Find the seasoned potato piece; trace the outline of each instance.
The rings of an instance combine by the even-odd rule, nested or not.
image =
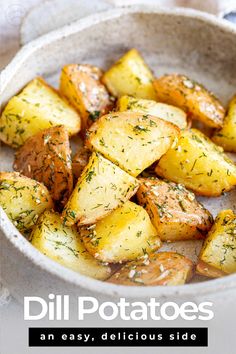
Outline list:
[[[225,151],[234,152],[236,152],[236,96],[234,96],[230,102],[229,105],[228,111],[226,117],[225,117],[222,129],[218,131],[213,135],[212,139],[216,144],[221,146],[223,147]]]
[[[197,265],[196,268],[196,272],[201,275],[204,276],[212,278],[216,278],[221,277],[227,275],[226,273],[221,270],[218,269],[212,266],[211,266],[204,262],[200,260]]]
[[[218,196],[231,189],[236,185],[236,165],[222,152],[222,148],[220,148],[213,143],[206,136],[196,129],[191,130],[185,130],[181,132],[178,142],[175,147],[172,147],[160,160],[156,168],[156,173],[161,176],[175,182],[183,184],[188,188],[196,192],[197,194],[212,197]]]
[[[71,153],[70,148],[68,133],[64,126],[56,126],[38,133],[28,139],[25,143],[17,152],[15,156],[14,169],[27,176],[45,184],[54,200],[62,204],[66,203],[73,189],[73,182],[72,167],[70,153]]]
[[[166,75],[154,81],[154,85],[156,92],[156,100],[173,105],[182,109],[186,112],[191,115],[191,118],[201,121],[210,127],[214,128],[218,128],[222,127],[225,111],[223,107],[217,98],[213,94],[206,90],[203,86],[183,75],[173,74],[169,75]]]
[[[29,232],[36,223],[38,218],[45,210],[53,208],[53,203],[50,195],[46,187],[42,184],[24,176],[22,176],[16,172],[0,172],[0,205],[17,228],[22,232]]]
[[[75,226],[69,227],[63,225],[60,215],[51,211],[47,211],[39,218],[38,222],[31,235],[31,242],[39,251],[60,264],[84,275],[92,277],[100,280],[104,280],[108,278],[111,272],[109,267],[101,264],[87,252],[79,235]]]
[[[168,285],[182,285],[189,281],[193,275],[193,269],[194,267],[192,261],[180,254],[173,252],[161,252],[159,253],[154,253],[148,256],[147,254],[137,260],[128,263],[110,277],[107,282],[123,285],[136,286],[145,286]]]
[[[112,210],[118,207],[133,196],[136,192],[139,184],[138,180],[128,174],[99,154],[94,152],[91,156],[88,164],[81,175],[69,200],[63,211],[63,215],[65,224],[70,225],[77,223],[81,225],[91,224],[111,213]]]
[[[140,179],[141,184],[137,193],[138,202],[145,208],[149,215],[153,224],[156,228],[158,234],[162,241],[174,241],[190,239],[202,238],[204,234],[210,229],[213,221],[211,214],[196,200],[194,194],[185,189],[182,185],[163,181],[156,178],[144,178]]]
[[[132,202],[127,201],[124,205],[113,211],[112,213],[96,223],[95,225],[91,225],[86,228],[81,228],[80,232],[87,250],[98,259],[105,262],[110,262],[114,263],[118,262],[122,262],[135,259],[145,253],[149,253],[159,248],[161,244],[160,240],[154,227],[151,222],[147,212],[141,207]]]
[[[129,96],[122,96],[117,103],[117,111],[130,111],[135,112],[152,115],[170,122],[176,125],[181,129],[182,129],[187,127],[187,117],[186,113],[182,110],[174,106],[145,99],[139,99]]]
[[[154,78],[150,70],[139,53],[136,49],[132,49],[123,56],[107,71],[105,73],[102,78],[103,83],[105,84],[113,96],[118,97],[125,95],[129,95],[141,98],[156,99],[156,94],[153,86],[153,82]]]
[[[104,85],[100,81],[103,72],[98,68],[90,65],[78,64],[70,64],[63,67],[60,80],[60,91],[62,95],[66,97],[69,101],[80,114],[82,121],[82,125],[84,130],[88,128],[97,118],[109,112],[113,107],[113,103],[109,94]]]
[[[222,210],[218,215],[213,226],[206,239],[201,250],[199,258],[200,262],[203,262],[209,267],[213,267],[227,274],[236,272],[236,216],[232,210]],[[211,272],[207,271],[203,272],[202,269],[202,264],[200,263],[198,266],[198,271],[207,276],[212,276]]]
[[[103,116],[91,126],[88,132],[87,145],[90,149],[94,149],[100,152],[107,158],[118,165],[133,176],[137,176],[139,174],[162,156],[170,147],[179,133],[179,128],[172,124],[156,117],[133,112],[115,112],[115,113]]]
[[[64,101],[53,88],[48,85],[42,78],[36,78],[29,83],[18,95],[13,97],[8,103],[5,108],[0,119],[0,139],[5,143],[15,147],[23,145],[26,140],[40,131],[58,125],[64,125],[67,129],[70,135],[77,134],[80,130],[80,118],[77,112]]]
[[[88,164],[89,158],[91,156],[91,152],[87,149],[85,147],[81,147],[74,156],[72,160],[72,169],[74,177],[78,179],[80,176],[86,165]]]

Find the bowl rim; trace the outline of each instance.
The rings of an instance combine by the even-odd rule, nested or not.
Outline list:
[[[236,288],[236,274],[217,279],[179,286],[126,286],[113,284],[91,278],[75,272],[55,262],[41,253],[28,242],[15,227],[0,206],[0,229],[2,234],[11,244],[15,248],[36,266],[40,267],[44,271],[65,282],[92,292],[110,296],[116,296],[130,298],[144,298],[153,296],[164,297],[175,297],[202,296],[229,290]],[[117,8],[91,15],[55,30],[38,38],[22,47],[12,60],[0,74],[0,97],[3,92],[12,78],[22,65],[25,59],[29,57],[33,52],[40,48],[63,38],[68,37],[87,28],[95,25],[99,23],[129,14],[160,14],[178,17],[186,17],[200,20],[212,26],[218,27],[227,32],[236,36],[236,26],[223,19],[218,19],[213,15],[190,9],[182,8],[173,8],[169,9],[156,6],[136,5],[123,8]]]

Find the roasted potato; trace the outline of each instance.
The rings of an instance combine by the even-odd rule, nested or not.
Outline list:
[[[0,120],[0,139],[5,143],[15,147],[23,145],[26,140],[40,131],[58,125],[64,125],[67,129],[70,135],[77,134],[80,130],[80,118],[77,112],[65,101],[58,95],[57,91],[48,85],[46,83],[42,78],[36,78],[29,83],[18,95],[13,97],[8,103],[2,113]]]
[[[42,184],[24,176],[22,176],[16,172],[0,172],[0,205],[13,223],[21,232],[28,233],[36,223],[38,218],[45,210],[53,208],[53,202],[47,188]]]
[[[109,112],[113,107],[113,102],[105,86],[100,81],[103,72],[98,68],[90,65],[78,64],[70,64],[63,67],[60,79],[60,92],[74,107],[79,113],[81,117],[83,130],[87,129],[99,117]]]
[[[58,202],[62,205],[66,203],[73,189],[73,179],[69,140],[68,133],[64,126],[56,126],[40,132],[29,138],[21,148],[17,152],[15,156],[14,169],[26,176],[43,183],[48,189],[54,201]]]
[[[121,96],[117,102],[117,110],[122,112],[123,111],[128,111],[135,112],[152,115],[170,122],[176,125],[181,129],[186,128],[187,126],[187,117],[186,113],[182,110],[174,106],[145,99],[139,99],[129,96]]]
[[[108,282],[122,285],[137,286],[177,285],[182,285],[189,281],[193,275],[194,266],[191,260],[175,252],[161,252],[159,253],[154,253],[150,255],[145,255],[139,259],[126,264],[109,278]]]
[[[79,178],[86,165],[88,164],[89,158],[91,156],[91,152],[89,150],[82,146],[83,147],[80,147],[76,154],[74,156],[72,160],[72,169],[74,177],[77,179]]]
[[[137,179],[131,176],[98,153],[94,152],[91,156],[88,164],[79,178],[74,190],[71,195],[69,200],[63,211],[64,224],[71,225],[77,223],[81,225],[91,224],[96,222],[107,215],[113,210],[129,199],[136,193],[139,183]]]
[[[39,219],[36,226],[32,232],[31,237],[31,242],[40,252],[57,262],[75,271],[87,276],[98,279],[103,280],[108,278],[111,272],[110,267],[101,264],[87,252],[79,235],[75,226],[69,227],[63,225],[60,215],[51,211],[46,211]]]
[[[195,198],[194,194],[185,189],[182,185],[160,180],[156,178],[142,178],[138,180],[142,183],[141,184],[137,193],[137,197],[139,204],[145,208],[149,215],[152,222],[156,229],[158,234],[162,241],[174,241],[191,239],[202,238],[206,232],[210,230],[213,222],[213,219],[211,215]]]
[[[225,151],[234,152],[236,152],[236,96],[234,96],[230,102],[227,114],[224,120],[223,126],[221,130],[216,131],[212,138],[212,139],[216,144],[221,146],[223,147]]]
[[[172,124],[156,117],[133,112],[115,112],[112,114],[106,115],[102,117],[89,128],[86,144],[88,148],[97,150],[107,158],[118,165],[133,176],[137,176],[139,174],[162,156],[170,147],[179,133],[179,128]]]
[[[198,274],[206,277],[215,278],[221,277],[227,275],[226,273],[221,270],[218,269],[212,266],[211,266],[205,262],[204,262],[200,260],[197,265],[196,267],[196,271]]]
[[[103,83],[105,84],[113,96],[118,97],[125,95],[129,95],[140,98],[154,99],[155,101],[156,96],[155,91],[153,86],[153,82],[154,78],[150,70],[139,53],[136,49],[132,49],[123,56],[107,71],[105,73],[102,78]]]
[[[236,165],[222,152],[222,148],[218,147],[214,143],[198,130],[193,129],[191,130],[183,130],[180,135],[176,146],[172,146],[160,160],[155,170],[158,175],[172,181],[183,184],[188,188],[200,195],[211,197],[215,197],[220,195],[224,192],[231,190],[236,184]]]
[[[207,276],[216,276],[215,273],[210,272],[203,267],[201,262],[204,262],[207,266],[215,268],[220,271],[228,274],[236,272],[236,216],[232,210],[222,210],[218,215],[213,226],[206,239],[201,250],[199,258],[199,263],[197,269],[200,274]]]
[[[154,227],[151,222],[147,212],[141,207],[132,202],[128,201],[123,205],[112,212],[112,213],[96,223],[87,227],[81,228],[80,233],[86,248],[95,258],[105,262],[117,263],[135,259],[140,256],[158,249],[161,244],[160,240]]]
[[[156,98],[158,101],[176,106],[182,109],[191,116],[192,119],[198,120],[213,128],[221,128],[223,124],[223,120],[225,115],[225,111],[222,105],[214,95],[203,87],[203,86],[183,75],[171,74],[170,75],[166,75],[154,81],[154,85],[156,92]]]

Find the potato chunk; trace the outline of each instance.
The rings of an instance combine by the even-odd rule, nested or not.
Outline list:
[[[45,184],[54,200],[62,204],[66,203],[73,189],[73,182],[72,167],[70,153],[71,154],[68,133],[64,126],[56,126],[38,133],[28,139],[25,143],[17,152],[15,156],[14,169],[27,176]]]
[[[101,153],[107,158],[118,165],[133,176],[137,176],[139,174],[157,160],[168,150],[179,133],[178,127],[170,123],[156,117],[133,112],[115,112],[115,113],[103,116],[89,128],[86,145],[91,149],[94,149]]]
[[[24,176],[22,176],[16,172],[0,172],[0,205],[13,223],[21,232],[26,233],[33,228],[36,223],[38,218],[45,210],[53,208],[53,203],[50,195],[46,187],[42,184]]]
[[[82,146],[77,152],[74,156],[72,160],[72,169],[74,177],[78,179],[86,166],[88,163],[90,155],[91,157],[91,153],[89,150]]]
[[[100,81],[103,72],[98,68],[90,65],[78,64],[70,64],[63,67],[60,80],[60,93],[69,100],[69,101],[79,113],[81,117],[83,129],[87,129],[96,119],[110,111],[113,107],[113,103],[109,94],[105,86]]]
[[[212,267],[226,274],[228,274],[236,272],[236,216],[232,210],[222,210],[218,215],[213,226],[206,239],[201,250],[199,258],[200,261],[197,268],[198,272],[206,276],[216,276],[216,274],[211,272],[203,267],[201,262],[204,262],[207,266]]]
[[[138,202],[146,209],[154,226],[156,227],[158,234],[162,241],[174,241],[191,239],[202,238],[205,233],[210,230],[213,220],[211,214],[196,200],[194,194],[185,189],[182,185],[163,181],[156,178],[143,178],[139,180],[141,183],[137,193]]]
[[[68,225],[72,225],[76,223],[83,225],[94,223],[109,214],[113,210],[132,197],[136,192],[139,184],[138,180],[128,174],[99,154],[94,152],[91,156],[88,164],[81,175],[69,200],[63,211],[64,222]]]
[[[175,147],[172,147],[160,160],[155,170],[158,175],[178,183],[184,184],[187,188],[191,189],[200,195],[212,197],[218,196],[227,191],[231,190],[236,184],[236,165],[222,152],[222,148],[220,148],[213,143],[206,136],[196,129],[191,130],[185,130],[181,132],[178,142]]]
[[[58,125],[64,125],[67,129],[70,135],[77,134],[80,130],[80,118],[77,112],[64,101],[53,88],[46,84],[46,82],[41,78],[36,78],[27,85],[20,94],[11,98],[4,110],[0,119],[0,139],[5,143],[15,147],[23,145],[26,140],[40,131]]]
[[[156,98],[155,89],[154,91],[153,82],[154,78],[150,70],[139,53],[136,49],[132,49],[123,56],[107,71],[105,73],[102,78],[103,83],[105,84],[113,96],[118,97],[125,95],[129,95],[141,98],[154,99]]]
[[[213,128],[218,128],[222,127],[225,111],[218,99],[210,92],[203,87],[203,86],[183,75],[172,74],[170,75],[166,75],[154,81],[154,85],[156,92],[156,99],[161,102],[171,104],[180,108],[190,115],[192,119],[198,120]]]
[[[117,110],[122,112],[123,111],[128,111],[135,112],[152,115],[170,122],[176,125],[181,129],[186,128],[187,126],[187,117],[186,113],[182,110],[174,106],[145,99],[139,99],[129,96],[122,96],[117,103]]]
[[[101,261],[114,263],[118,262],[122,262],[135,259],[139,256],[153,251],[159,248],[161,244],[160,240],[154,227],[151,222],[147,212],[141,207],[129,201],[127,201],[124,205],[113,211],[112,213],[96,223],[95,225],[91,225],[86,228],[81,228],[81,233],[85,246],[89,252]]]
[[[146,255],[137,260],[130,262],[126,264],[109,278],[107,282],[123,285],[134,286],[138,286],[177,285],[181,285],[186,283],[192,278],[194,267],[192,261],[180,254],[173,252],[162,252],[158,253],[154,253],[150,255]]]
[[[87,276],[101,280],[104,280],[108,278],[111,272],[109,267],[101,264],[87,252],[77,231],[76,227],[68,227],[63,225],[60,215],[54,212],[46,211],[40,218],[36,226],[31,235],[31,243],[41,252],[48,257],[68,268]]]
[[[206,277],[215,278],[221,277],[227,275],[226,273],[221,270],[209,265],[209,264],[200,260],[197,265],[196,267],[196,271],[198,274]]]
[[[216,144],[221,146],[223,147],[225,151],[234,152],[236,152],[236,96],[234,96],[230,102],[229,105],[227,114],[224,120],[223,127],[213,135],[212,139]]]

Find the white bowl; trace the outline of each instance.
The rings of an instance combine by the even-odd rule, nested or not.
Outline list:
[[[135,47],[140,50],[157,75],[167,72],[176,72],[185,73],[198,80],[214,91],[225,103],[236,89],[236,28],[225,21],[217,19],[213,16],[190,10],[177,9],[173,10],[163,10],[151,7],[136,6],[131,8],[113,10],[88,17],[56,31],[50,33],[26,45],[1,74],[0,81],[0,104],[5,104],[9,98],[15,94],[29,81],[37,75],[48,77],[51,82],[56,82],[60,68],[67,63],[78,62],[93,63],[105,68],[129,48]],[[123,296],[129,298],[147,298],[153,296],[161,298],[192,299],[210,298],[227,290],[236,289],[236,274],[219,279],[175,287],[132,287],[120,286],[98,281],[81,275],[63,267],[49,259],[35,249],[17,230],[9,220],[3,211],[1,211],[0,228],[0,244],[1,249],[0,266],[3,283],[7,286],[13,295],[20,300],[26,295],[46,295],[50,292],[64,294],[89,295],[93,294],[102,299],[119,297]],[[234,191],[226,197],[204,201],[215,214],[220,208],[232,206],[236,200]],[[3,146],[1,150],[1,170],[11,169],[12,153],[10,148]]]

